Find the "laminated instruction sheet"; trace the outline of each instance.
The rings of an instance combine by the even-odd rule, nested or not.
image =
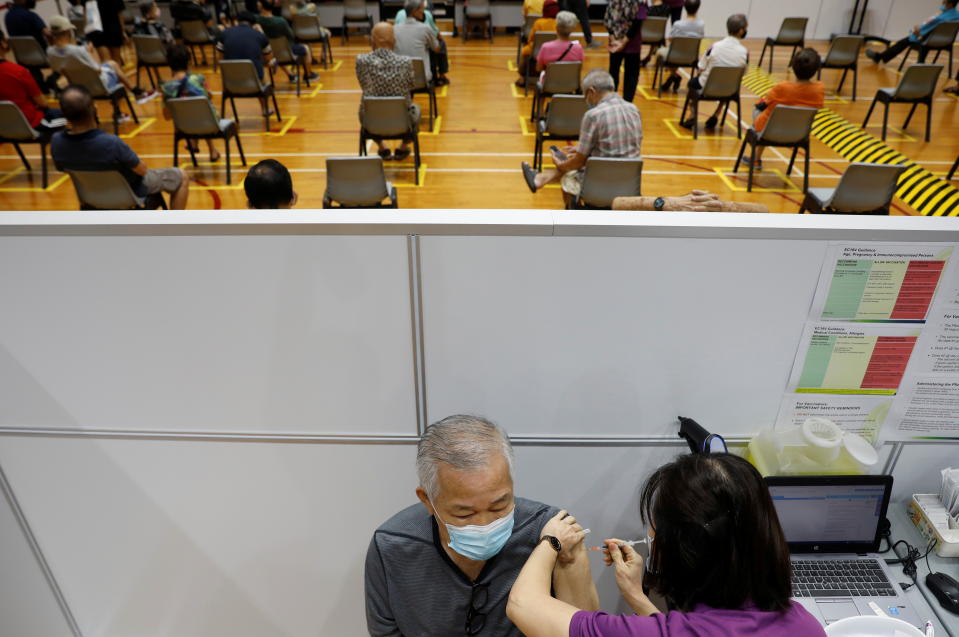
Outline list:
[[[794,426],[815,415],[832,419],[845,430],[861,434],[871,441],[917,439],[959,439],[959,264],[953,244],[886,244],[836,243],[829,246],[777,420],[777,426]]]

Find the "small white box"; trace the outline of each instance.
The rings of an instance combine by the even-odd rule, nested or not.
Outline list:
[[[948,512],[944,523],[935,524],[931,519],[943,517],[934,512],[937,508],[945,511],[939,499],[938,494],[913,494],[909,509],[910,518],[924,537],[928,540],[937,539],[935,554],[941,557],[959,557],[959,529],[950,529],[948,522]]]

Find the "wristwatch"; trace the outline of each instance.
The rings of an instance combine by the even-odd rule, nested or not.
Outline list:
[[[654,200],[653,205],[655,211],[663,211],[666,201],[663,197],[658,197]]]
[[[558,553],[562,552],[562,547],[561,543],[557,537],[550,535],[545,535],[540,539],[540,543],[544,541],[548,541],[549,545]]]

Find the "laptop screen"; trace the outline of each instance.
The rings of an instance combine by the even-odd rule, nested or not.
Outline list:
[[[784,533],[793,552],[873,552],[878,550],[880,521],[885,517],[892,481],[890,476],[802,476],[798,477],[771,477],[766,480]]]

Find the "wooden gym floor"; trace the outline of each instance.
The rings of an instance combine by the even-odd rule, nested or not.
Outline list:
[[[412,160],[387,163],[387,176],[397,187],[402,208],[496,208],[501,209],[562,208],[561,192],[554,186],[531,195],[518,169],[521,161],[531,161],[534,141],[529,120],[531,100],[513,87],[516,35],[499,33],[494,42],[448,38],[451,84],[439,90],[439,120],[431,132],[425,131],[426,97],[417,96],[425,114],[420,138],[423,161],[420,186],[414,186]],[[242,139],[248,162],[273,157],[290,167],[301,208],[321,208],[325,182],[325,157],[357,155],[358,138],[357,106],[361,95],[354,71],[355,56],[368,50],[366,37],[354,35],[346,47],[334,36],[334,66],[327,70],[315,65],[322,78],[298,98],[283,73],[276,74],[282,125],[271,119],[271,131],[266,133],[256,100],[238,100]],[[745,192],[745,173],[735,176],[730,172],[739,146],[732,109],[725,128],[692,140],[690,132],[677,126],[685,90],[658,99],[651,88],[652,66],[642,71],[636,102],[643,117],[644,195],[679,195],[695,188],[716,192],[726,199],[764,202],[775,212],[796,213],[802,196],[801,155],[791,177],[784,176],[787,156],[769,148],[765,156],[765,171],[756,181],[753,194]],[[898,153],[921,166],[930,196],[912,201],[914,208],[896,197],[892,214],[959,214],[959,194],[931,176],[942,177],[956,158],[959,99],[939,92],[934,103],[932,142],[923,142],[925,115],[921,106],[906,132],[899,129],[909,106],[892,105],[886,158]],[[812,144],[811,187],[833,187],[849,160],[829,147],[842,148],[843,134],[832,140],[831,131],[844,129],[843,122],[860,125],[877,87],[896,86],[898,60],[881,67],[862,57],[857,102],[850,101],[851,74],[839,97],[832,92],[838,83],[839,71],[824,71],[830,120],[820,122],[819,133]],[[11,145],[0,147],[0,210],[76,210],[76,197],[68,178],[52,169],[47,191],[40,189],[39,147],[24,147],[35,170],[25,172]],[[181,163],[194,179],[188,205],[192,210],[245,208],[242,180],[244,171],[234,150],[234,184],[227,187],[223,162],[191,167],[188,154],[181,151]],[[120,133],[150,167],[172,165],[172,125],[162,117],[162,101],[158,98],[137,107],[142,124],[126,123]],[[789,51],[777,49],[772,77],[753,68],[743,87],[743,117],[750,124],[752,106],[765,85],[783,78]],[[584,70],[608,65],[605,48],[588,52]],[[219,108],[219,77],[208,66],[197,70],[205,74]],[[867,132],[878,137],[883,114],[878,106]],[[747,41],[753,62],[759,59],[761,40]],[[100,117],[109,130],[109,106],[100,104]],[[943,73],[939,88],[954,83]],[[815,42],[810,45],[824,53],[826,42]],[[198,158],[206,158],[205,145]]]

